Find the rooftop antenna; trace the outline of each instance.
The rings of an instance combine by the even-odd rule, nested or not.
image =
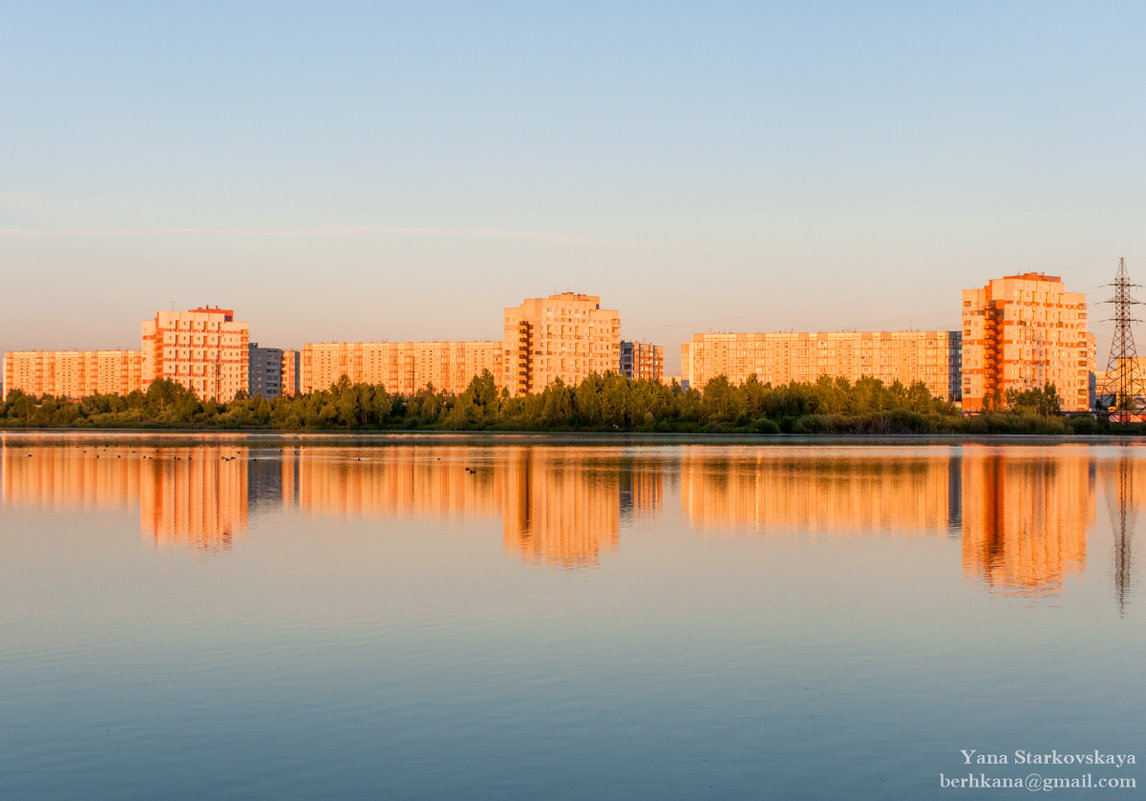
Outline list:
[[[1114,316],[1110,319],[1116,324],[1104,381],[1099,394],[1103,396],[1113,396],[1112,411],[1125,412],[1135,411],[1139,405],[1138,395],[1141,379],[1131,325],[1139,320],[1133,316],[1131,306],[1141,304],[1130,295],[1131,288],[1141,286],[1130,281],[1125,266],[1125,259],[1121,257],[1114,281],[1108,285],[1114,288],[1114,297],[1104,302],[1114,304]],[[1118,422],[1127,422],[1125,417]]]

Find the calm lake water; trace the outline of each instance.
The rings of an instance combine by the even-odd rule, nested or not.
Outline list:
[[[1105,444],[836,446],[722,445],[635,440],[403,437],[348,439],[196,435],[165,437],[2,434],[0,455],[0,799],[754,799],[1016,798],[1026,791],[942,789],[939,776],[1133,778],[1138,790],[1058,790],[1054,798],[1141,797],[1146,775],[1146,701],[1142,692],[1146,545],[1135,531],[1146,501],[1146,448]],[[1094,754],[1135,754],[1126,767],[1015,764],[1015,751]],[[1008,765],[968,765],[960,749],[1009,755]]]

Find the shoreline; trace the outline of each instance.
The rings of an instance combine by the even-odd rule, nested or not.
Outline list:
[[[387,444],[400,441],[407,444],[431,444],[496,442],[530,444],[632,445],[749,445],[753,446],[926,445],[989,445],[1146,444],[1146,436],[1137,434],[799,434],[626,432],[532,431],[427,431],[423,430],[341,431],[203,429],[95,428],[0,428],[0,439],[112,440],[119,439],[187,440],[200,443],[206,440],[226,440],[312,442],[328,444],[347,442],[358,444]]]

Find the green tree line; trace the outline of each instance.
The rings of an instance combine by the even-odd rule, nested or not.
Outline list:
[[[153,382],[146,391],[126,395],[95,395],[76,402],[48,396],[38,400],[14,389],[0,405],[0,427],[50,427],[209,428],[304,430],[455,430],[582,431],[756,433],[760,434],[1101,433],[1108,424],[1090,417],[1062,417],[1054,385],[1024,392],[1008,391],[1002,410],[965,418],[953,404],[933,397],[921,381],[909,386],[866,377],[855,381],[824,376],[814,383],[762,384],[754,377],[737,386],[721,375],[700,388],[683,389],[676,383],[631,380],[615,373],[593,374],[574,387],[557,382],[538,393],[512,397],[485,370],[459,395],[446,394],[429,385],[410,396],[388,393],[383,386],[352,382],[345,376],[327,390],[273,399],[240,397],[225,403],[199,399],[194,392],[166,379]]]

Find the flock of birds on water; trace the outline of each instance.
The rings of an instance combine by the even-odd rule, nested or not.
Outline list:
[[[241,457],[238,451],[235,456],[221,456],[219,461],[235,461]],[[184,457],[176,456],[172,457],[174,461],[192,461],[191,456]],[[158,460],[157,456],[142,454],[142,458],[146,460]],[[110,448],[106,446],[103,450],[104,454],[110,457]],[[85,455],[89,452],[85,449],[81,449],[80,453]],[[96,451],[95,456],[96,460],[100,458],[100,453]],[[117,459],[122,458],[122,454],[115,454]],[[258,461],[256,457],[251,457],[250,461]],[[135,455],[136,451],[133,449],[128,452]],[[30,458],[33,455],[30,451],[26,456]]]
[[[221,456],[219,461],[234,461],[241,458],[240,452],[236,451],[235,455],[229,456]],[[478,471],[468,466],[463,466],[466,473],[472,475],[477,475]],[[192,461],[191,456],[189,455],[185,458],[178,456],[174,456],[173,461]],[[146,460],[158,460],[157,456],[142,454],[142,458]],[[110,456],[110,446],[103,448],[104,454]],[[80,453],[85,455],[89,452],[85,449],[81,449]],[[255,457],[250,457],[249,461],[254,462],[259,460]],[[96,460],[100,458],[100,453],[96,451],[95,456]],[[30,459],[34,454],[30,452],[25,455]],[[115,454],[116,459],[122,458],[122,454]],[[362,457],[356,457],[356,461],[363,461]],[[129,453],[134,454],[137,452],[133,449]],[[437,457],[437,461],[442,461],[441,457]]]

